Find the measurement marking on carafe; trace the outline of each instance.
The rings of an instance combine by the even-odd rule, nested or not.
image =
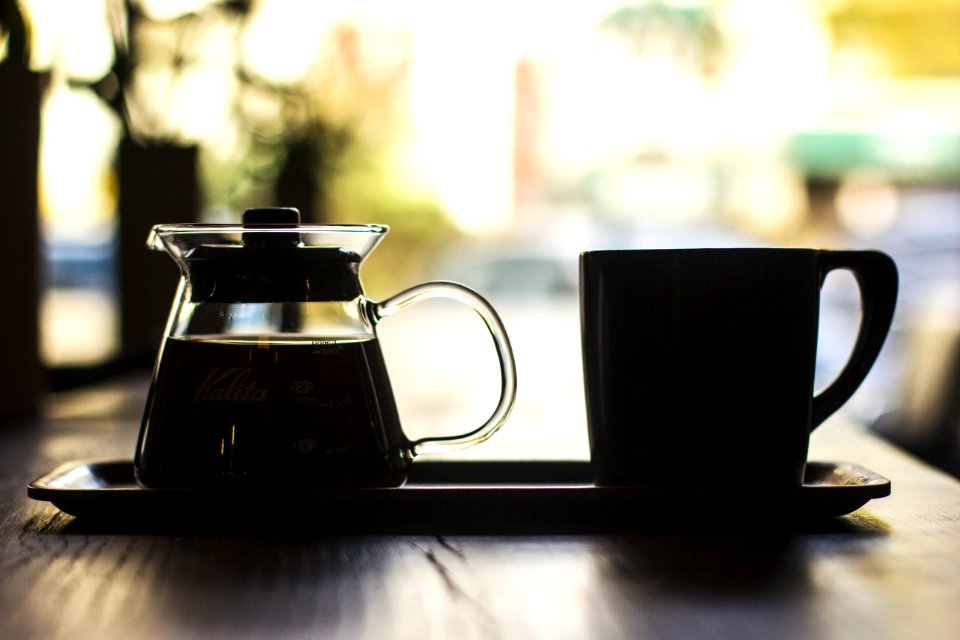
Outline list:
[[[303,452],[307,452],[311,451],[317,447],[318,443],[315,439],[309,438],[302,438],[295,441],[294,445],[299,451]]]
[[[301,395],[309,393],[313,390],[314,386],[313,382],[306,380],[300,380],[293,383],[292,389],[296,394]]]
[[[345,444],[322,447],[320,442],[312,438],[301,438],[292,442],[291,446],[302,453],[308,453],[319,450],[318,452],[327,455],[337,455],[342,456],[351,454],[356,449],[356,445],[352,444]]]
[[[333,356],[338,355],[343,352],[344,348],[336,339],[330,338],[314,338],[310,340],[310,345],[317,348],[312,349],[311,354],[319,356]]]
[[[318,403],[317,406],[321,408],[344,408],[350,405],[353,401],[352,396],[347,396],[345,397]]]

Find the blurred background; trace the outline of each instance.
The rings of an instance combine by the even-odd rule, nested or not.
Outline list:
[[[452,3],[437,0],[309,2],[290,0],[4,0],[0,23],[0,179],[7,255],[29,254],[1,277],[25,302],[12,313],[32,320],[4,329],[4,340],[24,343],[40,364],[38,381],[54,391],[150,367],[177,279],[173,262],[143,248],[150,225],[163,222],[235,222],[245,207],[298,206],[307,222],[385,222],[392,233],[363,268],[367,294],[378,300],[427,278],[457,279],[480,290],[501,311],[517,352],[521,388],[516,413],[502,433],[475,452],[482,456],[574,458],[587,456],[579,351],[577,256],[585,249],[764,245],[883,249],[895,258],[901,271],[901,294],[893,332],[872,374],[844,411],[944,469],[960,470],[960,4],[957,0],[714,0]],[[479,424],[499,391],[493,351],[470,312],[436,302],[412,309],[380,326],[404,422],[412,435]],[[856,285],[842,272],[825,283],[817,386],[828,384],[849,355],[859,316]]]

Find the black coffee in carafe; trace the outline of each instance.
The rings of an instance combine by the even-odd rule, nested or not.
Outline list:
[[[138,476],[146,484],[173,484],[178,486],[296,484],[400,486],[408,460],[405,452],[408,445],[400,427],[389,380],[377,340],[339,340],[335,339],[285,340],[233,336],[229,338],[168,338],[163,347],[164,367],[157,372],[146,413]]]
[[[380,303],[365,297],[359,276],[360,265],[388,231],[383,225],[302,225],[295,209],[260,209],[246,211],[242,225],[157,225],[152,231],[147,246],[167,252],[179,265],[182,277],[158,359],[137,446],[135,468],[137,480],[147,487],[354,486],[396,487],[405,481],[407,464],[418,454],[457,449],[482,442],[503,425],[513,405],[516,391],[515,367],[508,339],[496,312],[475,292],[451,282],[422,283]],[[481,316],[493,339],[500,364],[502,394],[495,410],[483,425],[465,433],[410,440],[404,436],[375,329],[378,322],[410,305],[437,296],[464,302]]]

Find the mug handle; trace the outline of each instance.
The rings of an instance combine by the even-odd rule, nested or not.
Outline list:
[[[821,288],[828,273],[837,269],[849,270],[853,275],[859,287],[861,303],[861,318],[858,333],[853,350],[846,364],[834,381],[812,400],[811,421],[811,431],[822,423],[845,403],[862,383],[878,356],[891,324],[896,302],[898,286],[898,276],[895,262],[886,254],[876,251],[833,251],[823,250],[817,252],[819,284]]]
[[[453,282],[433,281],[414,286],[382,302],[371,302],[370,313],[374,323],[420,301],[432,298],[446,298],[466,304],[481,317],[492,337],[499,361],[501,376],[501,394],[498,404],[487,421],[476,429],[460,435],[421,438],[410,443],[410,452],[412,456],[462,449],[485,441],[500,429],[512,410],[516,397],[517,383],[515,362],[509,339],[503,324],[493,307],[476,292],[462,285]]]

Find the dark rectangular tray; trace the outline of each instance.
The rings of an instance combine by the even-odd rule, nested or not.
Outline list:
[[[28,485],[28,497],[50,503],[81,521],[118,524],[144,523],[182,525],[263,522],[274,526],[304,526],[313,529],[410,530],[414,531],[485,530],[616,530],[646,526],[655,522],[737,518],[744,520],[803,520],[831,518],[851,513],[873,499],[890,495],[890,481],[864,468],[848,463],[809,462],[803,486],[789,490],[763,486],[666,488],[650,487],[596,487],[591,482],[592,472],[588,462],[420,462],[412,466],[410,480],[401,488],[271,489],[146,489],[135,484],[132,461],[82,461],[66,463]]]

